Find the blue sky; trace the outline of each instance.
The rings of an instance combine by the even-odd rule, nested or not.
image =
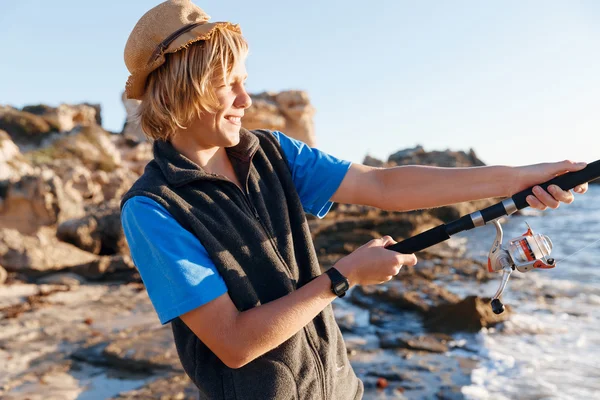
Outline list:
[[[600,158],[600,59],[600,1],[574,1],[378,1],[233,1],[195,1],[215,20],[228,20],[240,24],[250,46],[248,90],[252,92],[306,89],[317,111],[315,118],[318,148],[342,158],[361,163],[366,153],[384,160],[394,151],[420,144],[427,150],[475,150],[485,163],[516,165],[569,158],[590,161]],[[0,0],[0,34],[3,46],[0,64],[0,104],[19,106],[42,103],[50,104],[90,102],[102,104],[105,129],[120,132],[126,116],[120,98],[128,73],[123,62],[123,49],[129,33],[140,16],[159,1]]]

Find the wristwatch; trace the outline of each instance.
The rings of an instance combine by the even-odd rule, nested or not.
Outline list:
[[[349,283],[346,277],[339,272],[336,268],[332,267],[324,272],[328,275],[332,282],[331,289],[334,294],[340,298],[344,297],[347,291],[350,287]]]

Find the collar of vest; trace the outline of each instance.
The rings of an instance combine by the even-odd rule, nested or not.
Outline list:
[[[154,159],[169,183],[174,186],[180,186],[196,180],[215,180],[219,179],[217,175],[206,171],[195,163],[177,151],[170,142],[157,140],[153,145],[153,149]],[[259,147],[259,141],[255,134],[243,128],[240,131],[240,142],[235,146],[225,149],[232,163],[249,163]]]

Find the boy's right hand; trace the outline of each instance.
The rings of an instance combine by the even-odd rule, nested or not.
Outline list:
[[[379,284],[390,280],[399,273],[402,265],[414,266],[417,262],[417,257],[413,254],[402,254],[385,248],[385,247],[398,243],[389,236],[385,236],[381,238],[372,240],[341,259],[334,265],[348,280],[351,286],[358,284],[365,285]]]

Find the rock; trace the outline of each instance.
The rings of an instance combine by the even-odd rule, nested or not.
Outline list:
[[[171,375],[157,379],[141,388],[119,394],[114,400],[144,400],[149,399],[196,400],[198,397],[198,390],[186,374],[171,374]]]
[[[384,377],[379,377],[376,384],[377,388],[382,389],[386,388],[389,384],[387,380],[388,379],[382,378]]]
[[[128,369],[99,367],[78,361],[73,355],[77,350],[101,343],[105,344],[100,352],[101,359],[106,366],[106,359],[101,352],[107,345],[132,336],[134,332],[147,332],[149,326],[160,326],[142,284],[99,285],[95,284],[85,284],[67,288],[63,285],[47,288],[43,285],[37,285],[40,289],[23,296],[29,298],[29,308],[12,318],[5,318],[6,307],[0,311],[0,398],[10,398],[13,394],[22,400],[26,398],[22,393],[28,393],[27,398],[51,399],[74,399],[83,396],[92,399],[103,399],[145,384],[154,379],[164,377],[166,371],[161,370],[155,374],[132,374]],[[65,397],[44,392],[51,388],[46,379],[52,379],[52,374],[46,374],[60,366],[67,366],[64,370],[73,381],[54,380],[56,393],[61,389],[73,389],[73,396]],[[0,287],[0,300],[5,300],[9,291],[19,285]],[[183,375],[180,369],[173,374]],[[27,385],[33,390],[25,390]]]
[[[57,227],[57,238],[62,241],[72,244],[87,252],[99,255],[102,247],[101,239],[95,234],[99,224],[92,214],[78,219],[72,219],[64,222]]]
[[[93,281],[104,281],[113,280],[128,282],[140,282],[140,277],[134,263],[129,255],[115,255],[113,256],[102,256],[97,258],[90,262],[71,267],[71,270],[75,273]]]
[[[246,129],[268,129],[281,131],[285,134],[289,136],[302,141],[311,147],[315,146],[315,138],[313,118],[315,111],[310,102],[307,93],[302,91],[284,91],[277,94],[266,92],[251,96],[253,104],[250,108],[246,110],[242,123]]]
[[[32,311],[36,309],[42,308],[48,305],[47,301],[48,297],[57,293],[67,292],[71,289],[62,285],[39,285],[36,293],[30,295],[25,297],[24,301],[18,302],[0,309],[0,318],[10,319],[17,318],[23,314],[23,313]]]
[[[319,235],[319,239],[314,246],[319,249],[319,252],[342,254],[349,254],[361,246],[370,241],[381,237],[382,235],[375,231],[372,231],[360,229],[356,229],[352,231],[328,232],[329,233]]]
[[[122,161],[122,165],[138,175],[142,174],[145,167],[149,161],[153,159],[152,143],[136,140],[134,140],[127,136],[113,135],[111,139],[120,153]]]
[[[415,147],[401,150],[389,156],[388,161],[384,162],[367,155],[364,160],[363,164],[378,167],[392,167],[398,165],[427,165],[443,167],[462,167],[481,166],[485,165],[477,156],[472,148],[468,153],[461,151],[456,152],[448,150],[444,151],[436,151],[428,152],[420,145]]]
[[[370,372],[369,370],[368,376],[374,376],[380,379],[382,378],[389,382],[393,382],[412,381],[413,379],[410,373],[406,371],[405,366],[392,365],[386,364],[376,365]]]
[[[127,138],[131,138],[139,142],[145,142],[147,139],[143,132],[135,114],[141,101],[133,99],[128,99],[124,91],[121,96],[122,101],[126,112],[126,118],[121,135]]]
[[[362,163],[364,165],[370,166],[378,168],[384,167],[384,162],[369,155],[366,155]]]
[[[96,260],[97,256],[83,251],[72,245],[58,241],[51,230],[40,230],[36,236],[27,236],[14,229],[0,229],[0,263],[10,272],[21,272],[35,277],[42,276],[50,272],[59,271],[81,265],[85,265]]]
[[[284,133],[303,142],[312,147],[316,146],[313,117],[315,112],[314,108],[311,104],[307,93],[303,91],[284,91],[276,94],[275,99],[286,121],[286,125],[284,129]]]
[[[450,386],[441,387],[440,391],[436,395],[437,400],[464,400],[465,398],[464,393],[463,395],[461,386],[455,385]]]
[[[487,327],[491,327],[501,322],[508,320],[511,312],[510,307],[506,305],[506,311],[499,315],[494,314],[490,305],[490,299],[483,299],[476,296],[470,296],[459,302],[451,304],[444,304],[431,308],[427,314],[425,324],[430,331],[451,333],[460,331],[475,332]]]
[[[103,197],[106,202],[113,200],[117,200],[117,208],[121,198],[131,187],[134,184],[138,177],[136,173],[126,168],[118,168],[110,172],[106,173],[103,171],[96,171],[92,176],[92,180],[101,184]]]
[[[105,357],[109,364],[122,369],[141,371],[161,370],[165,369],[184,372],[178,357],[174,342],[172,330],[168,325],[157,329],[150,330],[146,332],[134,332],[130,334],[125,338],[112,341],[103,351]]]
[[[120,221],[120,215],[119,200],[116,199],[112,201],[90,210],[89,214],[83,217],[66,221],[59,225],[57,231],[57,237],[64,242],[70,243],[88,252],[101,255],[128,254],[129,250]]]
[[[0,263],[8,272],[18,272],[34,278],[39,278],[57,272],[72,272],[91,280],[102,280],[139,281],[140,277],[129,255],[98,256],[80,249],[70,244],[59,241],[54,235],[53,229],[43,228],[34,236],[28,236],[11,229],[0,229]]]
[[[105,200],[104,192],[104,182],[99,182],[96,178],[96,173],[107,173],[103,171],[97,171],[93,173],[87,168],[80,164],[66,163],[62,164],[68,168],[62,171],[61,179],[63,180],[65,188],[78,192],[82,199],[87,203],[98,204]],[[54,170],[58,172],[60,169],[55,167]],[[108,178],[106,183],[108,185]]]
[[[64,285],[69,286],[78,286],[87,282],[85,279],[79,275],[72,273],[55,273],[57,274],[48,275],[41,278],[36,281],[37,284]]]
[[[330,222],[323,222],[317,221],[311,228],[314,244],[318,254],[327,254],[332,253],[347,254],[371,240],[385,235],[389,235],[396,239],[407,238],[420,231],[437,225],[442,222],[424,213],[418,212],[405,214],[384,212],[371,208],[366,216],[358,217],[346,217],[337,219],[338,214],[347,215],[346,209],[337,211],[333,217],[337,220]]]
[[[430,281],[417,276],[414,276],[409,279],[401,280],[396,279],[381,285],[359,286],[354,289],[351,296],[351,302],[359,305],[370,304],[369,298],[373,298],[376,303],[384,302],[398,309],[412,311],[416,311],[424,314],[430,311],[431,308],[450,303],[451,304],[459,302],[460,298],[442,287]]]
[[[19,149],[11,139],[9,135],[4,131],[0,129],[0,181],[8,180],[15,181],[19,179],[23,175],[33,173],[33,169],[21,153]]]
[[[95,119],[96,125],[101,126],[102,126],[102,119],[101,104],[97,103],[96,104],[88,103],[83,103],[85,106],[93,108],[96,112],[95,113]]]
[[[25,154],[33,165],[42,165],[50,163],[56,160],[79,160],[83,165],[92,170],[97,170],[112,171],[121,165],[121,161],[120,154],[111,140],[110,134],[97,125],[82,126],[75,129],[67,134],[63,134],[46,147],[40,148]]]
[[[496,273],[492,273],[488,272],[486,262],[470,259],[463,256],[465,250],[461,247],[457,249],[450,248],[446,249],[445,242],[437,245],[417,253],[418,262],[416,266],[403,266],[400,272],[397,276],[398,279],[406,280],[411,276],[416,275],[427,280],[446,283],[462,280],[469,284],[473,284],[474,281],[479,282],[484,282],[497,277]]]
[[[65,190],[59,177],[51,170],[43,168],[33,175],[22,176],[18,181],[6,183],[0,194],[0,225],[4,228],[15,229],[25,234],[34,234],[40,227],[54,225],[70,218],[74,218],[83,215],[83,209],[82,200],[78,193]]]
[[[6,282],[8,275],[7,271],[0,265],[0,284],[4,284]]]
[[[23,151],[40,145],[43,140],[51,134],[51,126],[42,118],[31,113],[18,110],[14,108],[5,106],[0,106],[0,130],[6,131],[16,145]]]
[[[380,336],[380,346],[383,348],[400,348],[419,351],[423,351],[437,353],[444,353],[448,351],[448,346],[445,340],[441,340],[431,336],[414,336],[404,333],[388,333]]]
[[[42,105],[25,106],[22,111],[36,115],[42,118],[51,126],[53,130],[60,132],[67,132],[72,130],[78,126],[101,125],[99,109],[99,105],[92,106],[86,104],[72,105],[62,104],[55,108],[40,104]]]
[[[64,191],[69,193],[80,201],[83,201],[86,208],[110,201],[114,199],[120,199],[125,192],[130,188],[138,177],[136,173],[124,167],[119,167],[109,172],[101,170],[92,171],[78,160],[56,160],[44,165],[44,168],[51,168],[61,179],[64,183],[63,185]]]
[[[349,333],[354,332],[357,326],[354,314],[349,313],[339,317],[336,314],[336,321],[341,331]]]
[[[158,372],[166,370],[178,372],[183,372],[174,343],[172,331],[167,325],[156,329],[150,329],[142,327],[136,327],[126,331],[122,331],[110,338],[101,338],[91,341],[76,351],[73,355],[74,359],[85,361],[92,364],[108,366],[118,370],[125,370],[133,372]],[[93,327],[93,320],[86,325]]]
[[[249,109],[245,110],[245,114],[243,118],[243,126],[247,129],[268,129],[282,131],[285,129],[286,121],[277,104],[275,98],[275,94],[271,93],[264,93],[256,95],[251,95],[252,101],[252,105]]]
[[[108,344],[107,342],[96,343],[96,341],[91,341],[93,342],[82,346],[74,351],[71,356],[73,358],[77,360],[83,361],[90,364],[100,366],[105,366],[108,364],[106,359],[104,355],[104,350]]]
[[[400,165],[426,165],[444,167],[461,167],[482,166],[486,165],[476,155],[474,150],[470,149],[468,154],[461,150],[457,152],[448,150],[444,151],[438,151],[426,152],[421,145],[411,149],[402,150],[391,155],[388,160],[387,166]]]
[[[412,148],[401,150],[393,154],[389,157],[388,161],[392,161],[401,160],[407,158],[413,158],[423,154],[425,154],[425,152],[422,146],[420,145],[419,145],[414,148]]]

